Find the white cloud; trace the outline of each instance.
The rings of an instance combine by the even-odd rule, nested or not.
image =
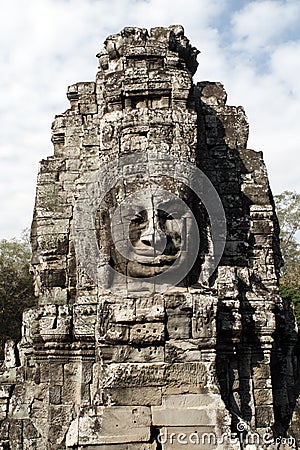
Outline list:
[[[50,137],[50,128],[53,117],[69,107],[65,94],[67,86],[78,81],[93,80],[97,70],[97,61],[95,57],[107,35],[119,32],[125,26],[154,27],[180,23],[184,25],[186,33],[192,44],[201,50],[199,57],[199,68],[195,80],[222,81],[229,94],[229,104],[243,104],[250,119],[251,138],[250,146],[264,151],[275,192],[285,189],[300,189],[297,178],[297,168],[299,141],[298,119],[300,115],[299,88],[298,80],[300,39],[294,29],[300,6],[299,1],[259,1],[242,3],[231,0],[177,0],[173,1],[149,0],[42,0],[4,0],[1,5],[0,30],[0,62],[1,66],[0,89],[1,98],[0,107],[0,146],[1,180],[0,203],[2,212],[0,222],[0,238],[19,235],[22,228],[30,226],[38,161],[53,153]],[[261,59],[268,59],[268,67],[261,71]]]
[[[297,41],[290,41],[285,43],[281,45],[276,49],[272,55],[271,62],[272,71],[278,80],[282,85],[285,88],[286,92],[290,97],[292,102],[294,100],[300,101],[300,85],[299,81],[300,67],[300,40]]]
[[[282,33],[287,31],[291,32],[290,29],[298,25],[300,10],[300,4],[298,0],[290,1],[284,1],[264,0],[250,2],[241,10],[236,12],[233,16],[232,20],[233,32],[233,37],[235,40],[234,48],[254,52],[260,50],[264,51],[275,46]]]

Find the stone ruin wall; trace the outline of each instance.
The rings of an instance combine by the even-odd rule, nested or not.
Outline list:
[[[2,368],[0,449],[54,449],[127,450],[177,449],[176,445],[157,443],[157,435],[167,428],[170,433],[214,432],[219,437],[223,432],[236,431],[241,420],[252,432],[265,433],[272,425],[274,437],[283,436],[289,427],[296,401],[295,383],[296,363],[293,351],[296,339],[295,322],[291,306],[279,297],[277,288],[281,259],[278,241],[278,226],[262,153],[247,149],[248,125],[243,108],[226,105],[226,93],[221,83],[205,82],[193,84],[192,77],[197,68],[197,50],[191,46],[180,26],[150,29],[126,28],[120,33],[107,38],[104,49],[99,53],[99,70],[95,82],[76,83],[68,88],[69,110],[55,117],[52,128],[53,155],[40,163],[32,231],[33,267],[39,306],[24,313],[22,339],[18,347],[17,358],[11,357]],[[119,295],[96,284],[78,261],[74,243],[74,206],[86,183],[104,164],[130,154],[150,152],[160,155],[171,155],[181,164],[184,159],[201,169],[212,182],[220,197],[226,214],[227,233],[225,250],[217,269],[208,284],[195,283],[174,288],[162,293],[126,292]],[[299,440],[296,416],[289,432]],[[242,448],[226,442],[209,448]],[[122,195],[131,194],[124,187]]]

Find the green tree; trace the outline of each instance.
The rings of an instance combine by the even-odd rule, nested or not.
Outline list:
[[[1,358],[3,355],[4,344],[7,339],[20,340],[21,334],[22,314],[25,309],[36,304],[33,288],[33,278],[30,272],[30,268],[31,250],[28,235],[25,231],[20,239],[4,240],[3,238],[0,242],[0,346]]]
[[[300,229],[300,195],[295,192],[285,191],[274,197],[276,206],[277,214],[280,226],[280,234],[281,248],[285,264],[282,270],[282,277],[280,283],[280,292],[283,298],[292,298],[295,306],[295,311],[298,323],[300,326],[300,245],[297,239],[297,233]]]

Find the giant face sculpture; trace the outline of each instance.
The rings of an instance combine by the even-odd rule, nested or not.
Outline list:
[[[199,239],[207,225],[203,216],[203,211],[195,208],[192,193],[181,183],[162,179],[143,183],[139,179],[126,183],[126,188],[122,182],[112,189],[99,207],[96,224],[99,248],[106,253],[106,258],[116,273],[134,279],[149,279],[155,277],[156,282],[163,282],[167,279],[172,280],[175,273],[177,282],[186,278],[200,254],[204,252],[205,239]],[[115,282],[118,277],[114,277],[111,283]]]
[[[180,256],[185,244],[187,237],[186,223],[189,216],[192,221],[191,213],[184,202],[167,191],[161,189],[158,186],[142,190],[127,197],[116,210],[121,216],[122,226],[118,229],[113,218],[111,225],[115,246],[115,252],[119,252],[127,259],[126,274],[132,277],[151,277],[165,272],[173,265]],[[119,229],[123,234],[118,234]]]
[[[78,259],[85,271],[98,285],[122,295],[145,290],[152,292],[160,292],[179,285],[187,286],[198,282],[200,273],[204,274],[205,265],[207,273],[212,273],[210,262],[216,260],[212,252],[210,234],[214,237],[209,207],[212,213],[219,209],[218,198],[214,189],[206,177],[196,168],[187,162],[182,162],[179,167],[177,162],[165,154],[154,164],[151,156],[141,154],[141,164],[132,165],[132,155],[123,157],[100,169],[87,183],[76,203],[74,227]],[[215,230],[214,235],[220,235],[220,230]],[[215,224],[222,222],[215,219]]]

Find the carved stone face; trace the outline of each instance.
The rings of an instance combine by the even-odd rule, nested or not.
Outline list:
[[[175,286],[190,286],[198,282],[200,274],[209,274],[212,251],[210,225],[206,205],[214,195],[210,186],[206,186],[205,179],[192,168],[185,171],[170,159],[157,162],[152,158],[136,166],[124,156],[114,165],[107,165],[107,171],[99,170],[87,184],[76,204],[74,227],[76,238],[77,254],[80,263],[94,282],[101,288],[112,290],[121,295],[127,295],[132,292],[162,292]],[[209,196],[204,204],[200,198],[204,191]],[[190,187],[190,180],[194,182]]]
[[[163,272],[169,268],[176,260],[180,256],[181,245],[184,240],[186,218],[184,216],[185,211],[182,204],[179,200],[167,201],[165,197],[158,192],[147,192],[146,195],[138,197],[129,207],[132,216],[129,227],[129,239],[132,246],[132,250],[129,256],[128,271],[128,275],[136,277],[143,276],[152,276]]]
[[[186,241],[188,237],[191,213],[185,202],[179,197],[178,190],[175,195],[161,187],[151,186],[140,187],[122,200],[117,203],[116,208],[112,208],[105,224],[101,228],[106,228],[106,232],[110,228],[111,241],[109,246],[110,258],[110,264],[115,270],[124,275],[140,278],[154,277],[168,270],[182,254],[182,252],[186,247]],[[109,203],[116,203],[116,199],[122,197],[120,191],[113,193]],[[101,237],[103,246],[103,231]]]

